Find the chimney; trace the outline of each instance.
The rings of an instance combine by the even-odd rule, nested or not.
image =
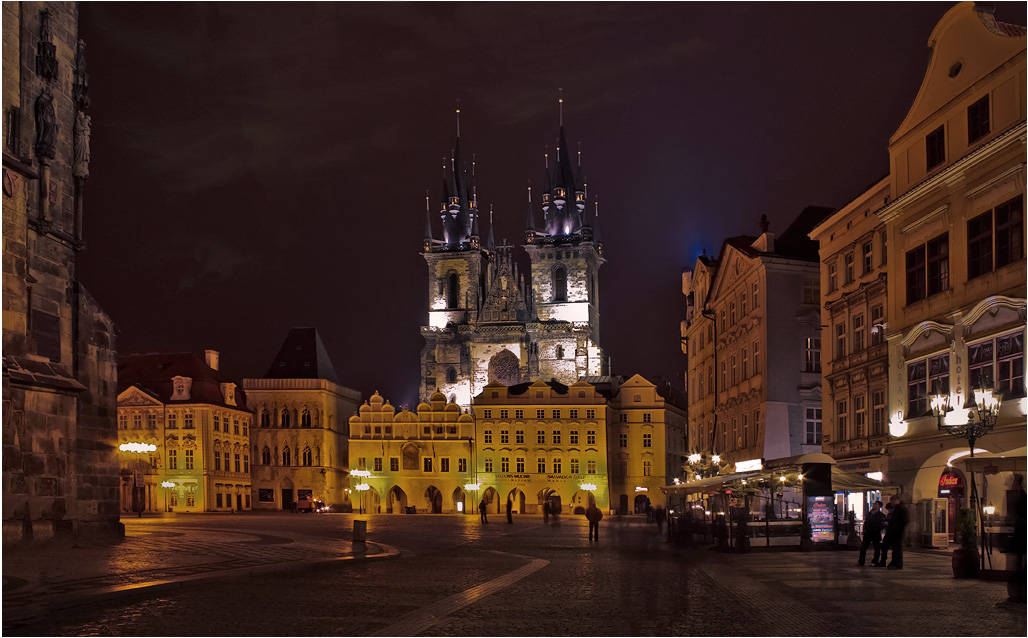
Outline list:
[[[219,351],[209,349],[205,351],[205,361],[208,366],[217,372],[219,369]]]

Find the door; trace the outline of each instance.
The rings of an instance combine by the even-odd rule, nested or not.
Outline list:
[[[242,495],[237,493],[236,498],[236,508],[237,512],[242,510]]]
[[[281,490],[282,500],[282,510],[291,510],[293,506],[293,494],[291,488],[284,488]]]

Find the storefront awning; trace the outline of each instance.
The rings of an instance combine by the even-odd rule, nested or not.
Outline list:
[[[693,493],[702,492],[707,493],[719,491],[722,486],[726,484],[751,478],[760,474],[760,472],[750,472],[746,473],[742,473],[722,475],[707,478],[692,482],[666,486],[662,488],[665,493]]]
[[[1000,472],[1026,472],[1026,448],[1022,447],[1009,452],[977,454],[973,457],[964,457],[953,462],[964,464],[967,470],[977,472],[983,472],[987,474],[992,474]]]
[[[830,465],[836,465],[836,460],[829,455],[822,453],[808,453],[794,456],[775,459],[770,459],[765,461],[764,466],[767,469],[779,468],[814,463],[826,463]]]
[[[834,468],[831,473],[832,489],[836,492],[844,491],[849,492],[863,492],[875,490],[883,490],[895,487],[876,480],[872,479],[860,474]]]

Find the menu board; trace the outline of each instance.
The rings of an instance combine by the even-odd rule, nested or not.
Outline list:
[[[834,525],[835,505],[833,496],[807,496],[807,515],[811,528],[813,542],[835,542]]]

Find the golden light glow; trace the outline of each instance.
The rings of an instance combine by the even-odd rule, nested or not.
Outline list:
[[[130,442],[119,445],[119,450],[123,452],[138,453],[146,453],[156,451],[158,447],[154,444],[151,444],[139,442]]]
[[[593,483],[584,483],[580,486],[583,490],[588,491],[594,491],[597,489],[597,485]]]

